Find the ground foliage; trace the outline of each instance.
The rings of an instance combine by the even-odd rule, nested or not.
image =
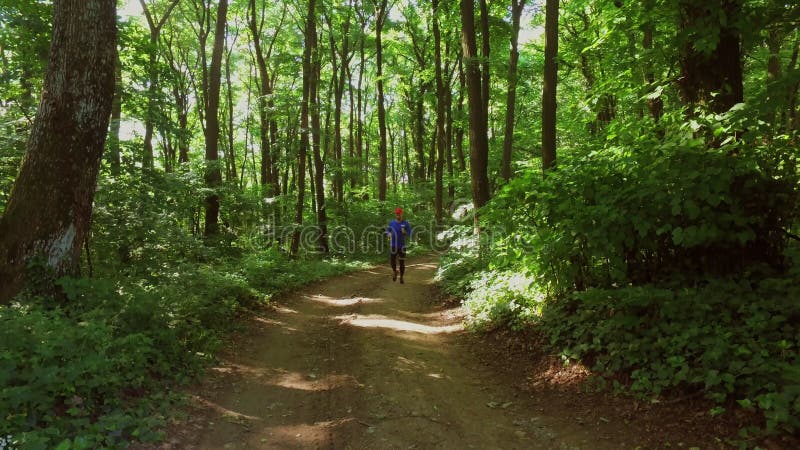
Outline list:
[[[257,223],[258,194],[230,189],[227,193],[238,207],[228,209],[224,220],[233,227],[211,242],[194,233],[203,185],[188,172],[175,174],[139,171],[133,168],[120,176],[104,178],[98,190],[89,256],[83,258],[82,277],[53,280],[44,268],[32,262],[30,286],[13,304],[0,308],[0,385],[0,436],[9,436],[12,449],[126,447],[131,440],[149,442],[163,438],[160,430],[171,412],[170,405],[182,401],[174,388],[194,378],[210,363],[225,334],[235,327],[237,317],[268,302],[271,297],[318,279],[366,267],[380,255],[371,247],[346,261],[340,258],[318,258],[310,245],[302,258],[291,259]],[[62,295],[51,295],[53,282]]]
[[[560,159],[558,168],[543,178],[536,167],[525,171],[502,190],[482,212],[483,230],[492,238],[478,246],[469,228],[455,229],[451,233],[460,237],[440,268],[439,278],[452,294],[465,295],[473,326],[479,329],[501,325],[538,328],[548,336],[553,350],[568,361],[580,360],[589,365],[607,386],[653,400],[663,395],[703,395],[719,404],[709,413],[720,414],[733,407],[755,409],[763,414],[767,431],[792,431],[800,428],[800,310],[797,306],[799,275],[796,243],[788,236],[796,229],[797,205],[796,149],[788,137],[768,141],[760,138],[759,124],[747,121],[753,115],[742,105],[724,115],[698,114],[689,122],[675,118],[662,139],[636,130],[620,130],[629,136],[601,149],[577,147]]]

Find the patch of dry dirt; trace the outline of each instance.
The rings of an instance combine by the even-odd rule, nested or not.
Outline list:
[[[535,349],[535,340],[506,335],[474,336],[462,332],[460,308],[442,306],[432,281],[437,261],[430,256],[410,260],[405,283],[392,282],[389,269],[383,267],[342,276],[302,289],[251,320],[248,332],[237,336],[201,385],[194,387],[187,419],[172,426],[163,448],[240,449],[470,449],[585,449],[721,447],[715,430],[704,419],[695,423],[688,415],[669,420],[634,402],[578,390],[585,373],[578,367],[567,370]]]

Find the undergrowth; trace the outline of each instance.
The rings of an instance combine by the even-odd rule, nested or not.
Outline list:
[[[689,123],[681,116],[664,118],[666,134],[657,140],[646,130],[627,130],[630,140],[600,149],[577,149],[559,159],[559,166],[543,179],[538,167],[527,168],[499,192],[481,212],[483,243],[474,241],[472,227],[454,227],[447,237],[454,245],[444,257],[437,278],[449,294],[462,297],[473,329],[535,327],[549,338],[550,349],[566,362],[581,361],[594,370],[599,384],[647,399],[700,394],[717,404],[708,414],[719,415],[734,407],[758,412],[763,419],[763,432],[794,432],[800,429],[800,261],[789,235],[798,226],[796,151],[787,139],[766,142],[758,139],[758,125],[748,122],[746,108],[737,107],[727,115],[699,115]],[[708,148],[709,135],[721,144]]]

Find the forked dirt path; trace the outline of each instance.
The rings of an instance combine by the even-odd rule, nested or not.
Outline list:
[[[500,381],[493,370],[470,352],[465,340],[459,311],[438,307],[433,280],[437,260],[429,256],[410,260],[405,285],[392,281],[387,268],[378,268],[338,277],[306,288],[277,303],[269,315],[257,319],[259,326],[236,342],[236,348],[223,352],[221,363],[195,391],[196,399],[188,424],[168,439],[170,447],[214,449],[291,449],[296,448],[343,449],[496,449],[619,448],[622,443],[599,440],[593,431],[569,418],[559,417],[530,396]]]

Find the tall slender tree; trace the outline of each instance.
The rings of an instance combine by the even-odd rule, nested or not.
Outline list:
[[[448,102],[442,67],[441,36],[439,16],[440,16],[440,7],[439,0],[432,0],[432,9],[434,44],[434,65],[436,89],[436,123],[435,127],[436,139],[435,189],[434,212],[434,217],[436,225],[442,225],[443,203],[443,173],[446,141],[445,126],[446,102]]]
[[[543,172],[553,168],[556,162],[556,97],[558,66],[558,28],[559,0],[546,0],[545,11],[545,31],[544,76],[542,100],[542,164]]]
[[[312,60],[313,46],[316,42],[316,28],[314,22],[316,18],[316,0],[309,0],[307,10],[304,33],[305,39],[303,58],[302,98],[300,116],[300,136],[297,173],[296,171],[297,200],[295,212],[295,229],[293,233],[290,249],[290,254],[295,257],[299,251],[305,198],[305,178],[309,131],[309,108],[312,79],[315,75]]]
[[[306,40],[306,44],[309,48],[311,53],[311,71],[309,83],[309,108],[311,123],[314,176],[313,178],[316,201],[316,206],[318,233],[318,251],[324,254],[329,253],[327,222],[327,208],[324,184],[324,164],[321,152],[321,138],[322,132],[320,122],[320,106],[319,86],[321,75],[321,55],[318,49],[318,40],[316,24],[317,18],[315,5],[313,3],[317,0],[310,0]]]
[[[475,20],[473,0],[461,0],[460,6],[462,27],[462,48],[465,67],[466,65],[465,75],[468,98],[470,149],[470,163],[471,185],[474,206],[479,209],[489,201],[489,187],[487,171],[488,163],[488,135],[483,96],[480,65],[477,48],[475,28]]]
[[[519,37],[521,16],[527,0],[512,0],[511,5],[511,11],[512,27],[510,40],[511,46],[509,61],[509,68],[507,80],[508,84],[503,149],[501,165],[501,176],[506,182],[510,180],[511,176],[511,165],[514,136],[515,112],[517,77],[517,69],[519,57],[518,43]]]
[[[204,178],[210,192],[205,198],[205,235],[209,236],[219,233],[219,221],[220,199],[217,190],[221,185],[222,177],[219,165],[219,136],[220,132],[219,115],[220,96],[222,72],[222,61],[227,25],[228,0],[220,0],[217,9],[214,42],[211,63],[209,71],[206,117],[205,142],[205,160],[206,164]]]
[[[148,78],[148,83],[143,156],[142,160],[144,168],[153,168],[154,156],[153,145],[154,123],[157,109],[156,104],[158,92],[158,47],[162,30],[174,9],[178,4],[180,0],[171,0],[161,17],[157,17],[155,9],[155,5],[150,5],[144,0],[139,0],[149,29]]]
[[[379,129],[379,163],[378,186],[378,197],[380,201],[386,201],[387,185],[387,143],[386,114],[384,94],[383,65],[383,55],[382,32],[388,13],[387,8],[388,0],[380,0],[376,9],[376,46],[377,52],[376,56],[377,74],[378,115]]]

